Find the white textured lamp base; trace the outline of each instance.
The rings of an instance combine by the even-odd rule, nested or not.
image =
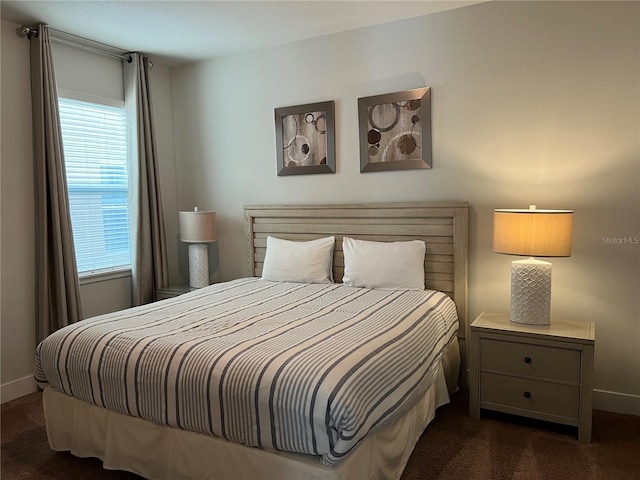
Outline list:
[[[189,244],[189,265],[190,287],[193,288],[202,288],[209,285],[208,251],[208,246],[205,244]]]
[[[511,283],[511,321],[517,323],[539,325],[550,325],[551,272],[551,263],[530,258],[512,262]]]

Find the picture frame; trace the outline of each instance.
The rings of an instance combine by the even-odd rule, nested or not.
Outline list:
[[[275,118],[277,166],[277,176],[307,174],[335,173],[336,166],[335,147],[335,135],[334,100],[323,102],[313,103],[288,107],[274,108]]]
[[[432,169],[431,103],[431,87],[424,87],[417,89],[359,98],[358,105],[360,155],[360,173],[369,172],[414,169]]]

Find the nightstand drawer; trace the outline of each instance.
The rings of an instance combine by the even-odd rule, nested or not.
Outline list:
[[[581,375],[581,354],[579,350],[548,347],[523,343],[511,342],[489,339],[481,339],[481,348],[480,369],[553,380],[569,382],[579,384]]]
[[[580,395],[580,390],[578,386],[565,385],[483,372],[480,379],[480,394],[481,404],[487,402],[494,405],[488,408],[495,408],[495,405],[499,405],[545,414],[575,419],[579,419]]]

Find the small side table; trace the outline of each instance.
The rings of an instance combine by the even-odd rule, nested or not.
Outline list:
[[[191,291],[190,285],[186,284],[184,285],[176,285],[164,287],[157,288],[156,291],[157,300],[161,300],[175,297]]]
[[[527,325],[510,322],[508,314],[482,313],[470,326],[470,416],[479,420],[481,408],[579,427],[577,436],[581,442],[590,443],[592,426],[592,392],[595,338],[595,323],[553,319],[550,326]]]

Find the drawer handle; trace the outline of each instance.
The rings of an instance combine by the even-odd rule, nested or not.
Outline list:
[[[531,393],[529,391],[525,391],[524,393],[524,397],[527,398],[531,398]]]
[[[524,362],[528,364],[530,364],[532,361],[531,357],[527,357],[529,356],[525,357],[524,358]]]

